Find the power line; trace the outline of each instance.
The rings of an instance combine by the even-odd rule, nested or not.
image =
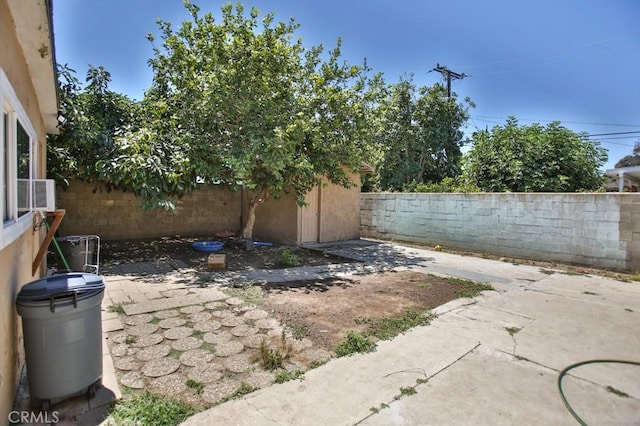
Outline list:
[[[572,121],[554,120],[534,119],[515,117],[519,121],[547,122],[554,122],[559,121],[562,123],[573,124],[596,125],[602,126],[625,127],[636,127],[640,128],[640,124],[631,124],[609,123],[581,122]],[[472,117],[478,119],[485,121],[481,119],[483,118],[507,120],[509,118],[507,117],[477,115]]]
[[[636,134],[640,135],[640,131],[630,131],[628,132],[621,132],[607,133],[593,134],[589,134],[588,137],[597,136],[610,136],[619,135],[632,134]]]

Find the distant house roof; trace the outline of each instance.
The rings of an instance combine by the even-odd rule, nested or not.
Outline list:
[[[368,164],[364,162],[362,162],[361,161],[360,166],[361,173],[366,174],[373,174],[374,172],[374,168]]]
[[[621,192],[625,190],[625,178],[631,178],[633,183],[633,181],[640,182],[640,165],[636,166],[625,167],[610,169],[605,172],[608,176],[614,179],[617,179],[617,190]],[[609,190],[614,189],[613,186],[610,186],[606,189]]]

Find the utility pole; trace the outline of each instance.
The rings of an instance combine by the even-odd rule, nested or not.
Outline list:
[[[438,63],[435,68],[432,69],[432,71],[436,71],[442,74],[442,76],[446,79],[447,83],[447,90],[448,98],[452,97],[451,96],[451,83],[452,79],[458,79],[460,80],[464,78],[470,76],[464,73],[457,73],[450,70],[445,66],[442,66]]]

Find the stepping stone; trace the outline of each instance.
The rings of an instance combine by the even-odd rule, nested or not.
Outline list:
[[[194,324],[193,328],[198,331],[205,332],[211,332],[219,329],[223,325],[218,321],[214,320],[210,320],[206,322],[199,322],[195,324]]]
[[[310,348],[313,346],[313,342],[309,339],[308,338],[304,338],[301,340],[293,339],[289,340],[288,338],[287,342],[291,345],[292,350],[296,352],[300,352]]]
[[[125,343],[127,339],[129,336],[126,332],[122,331],[115,333],[109,335],[109,340],[115,343],[120,344]]]
[[[244,349],[244,345],[240,341],[230,340],[230,341],[218,344],[215,349],[215,355],[219,357],[226,357],[240,353]]]
[[[213,354],[207,350],[203,349],[191,349],[193,350],[188,350],[181,354],[179,359],[182,364],[188,366],[195,366],[208,363],[215,358]]]
[[[222,362],[223,366],[229,371],[235,373],[243,373],[247,371],[254,365],[254,361],[255,355],[251,355],[246,353],[231,355]]]
[[[242,313],[256,309],[256,306],[254,305],[243,305],[245,306],[240,305],[242,306],[237,306],[233,308],[233,311]]]
[[[257,320],[264,319],[268,317],[268,313],[266,311],[258,309],[254,309],[246,312],[242,316],[246,319],[253,320]]]
[[[110,351],[111,355],[118,357],[129,356],[131,356],[135,354],[138,350],[138,348],[135,348],[128,344],[124,343],[123,344],[119,344],[112,346]]]
[[[261,319],[256,322],[256,326],[262,329],[275,329],[281,326],[278,320],[271,318],[264,318],[266,319]]]
[[[241,325],[235,327],[230,330],[231,334],[237,337],[242,337],[258,333],[258,328],[250,326],[245,324],[241,324]]]
[[[139,314],[141,315],[136,315],[127,317],[124,319],[124,323],[132,326],[139,325],[150,322],[153,318],[153,315],[149,314]]]
[[[145,387],[145,382],[143,376],[139,372],[135,371],[129,371],[120,378],[120,383],[125,386],[129,388],[136,389],[141,389]]]
[[[230,396],[240,387],[240,383],[232,379],[227,378],[208,385],[204,389],[202,394],[202,398],[207,402],[214,404],[221,400]]]
[[[148,324],[143,324],[127,328],[126,331],[129,335],[134,336],[142,336],[149,335],[156,332],[159,328],[157,324],[153,324],[147,323]]]
[[[189,327],[176,327],[167,330],[163,333],[165,338],[173,340],[184,338],[189,336],[193,333],[193,329]]]
[[[245,377],[244,382],[255,387],[260,388],[265,388],[269,386],[274,383],[275,379],[275,373],[261,369],[256,369],[249,374]]]
[[[217,301],[213,301],[215,302],[212,302],[205,304],[205,308],[211,310],[217,310],[222,309],[227,307],[227,305],[223,302]]]
[[[232,306],[236,306],[243,305],[244,303],[242,299],[235,297],[231,297],[225,300],[225,301],[228,305]]]
[[[149,335],[140,337],[136,339],[132,346],[142,348],[155,345],[161,343],[164,339],[163,335],[155,333]]]
[[[133,357],[129,356],[115,360],[114,363],[115,368],[125,371],[136,370],[140,367],[140,363]]]
[[[181,326],[185,324],[186,320],[181,318],[175,317],[170,317],[172,318],[167,318],[162,320],[158,322],[158,326],[164,329],[168,329]]]
[[[177,371],[180,366],[180,361],[174,358],[168,357],[163,358],[151,360],[144,365],[142,369],[142,373],[146,376],[151,377],[157,377],[166,376]]]
[[[233,313],[231,311],[227,310],[217,310],[219,311],[215,311],[211,312],[212,316],[218,318],[224,318],[228,317],[233,316]]]
[[[169,309],[171,310],[167,310],[159,311],[154,313],[154,316],[159,319],[165,319],[179,316],[180,314],[177,310]]]
[[[190,370],[187,376],[190,379],[200,383],[210,383],[215,382],[221,379],[224,375],[224,367],[218,364],[209,364],[207,365],[201,365],[197,366]]]
[[[266,335],[262,334],[253,334],[255,335],[250,335],[243,338],[241,340],[247,348],[255,349],[259,349],[264,341],[267,345],[269,339]]]
[[[154,359],[158,359],[166,357],[170,353],[171,349],[170,345],[161,344],[147,347],[139,350],[136,355],[137,359],[144,362],[149,361]]]
[[[192,314],[200,312],[204,310],[205,309],[203,306],[199,305],[192,305],[194,306],[189,306],[181,308],[179,312],[186,314]]]
[[[211,313],[202,311],[204,312],[199,312],[191,314],[189,317],[189,321],[190,321],[194,323],[200,323],[208,321],[211,319]]]
[[[176,350],[181,351],[185,351],[198,348],[203,345],[203,341],[200,339],[190,336],[192,337],[187,337],[176,340],[172,342],[171,347]]]
[[[186,379],[183,375],[178,373],[174,373],[161,377],[151,380],[151,387],[161,393],[165,395],[171,396],[175,396],[187,390]]]
[[[233,335],[228,331],[224,331],[220,333],[212,333],[214,332],[207,333],[203,336],[203,340],[208,343],[218,345],[226,342],[232,339]]]
[[[231,327],[235,327],[244,324],[244,320],[242,317],[236,316],[227,316],[229,317],[222,318],[220,322],[221,322],[222,326]]]

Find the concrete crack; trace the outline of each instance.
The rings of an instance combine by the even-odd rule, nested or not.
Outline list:
[[[395,372],[389,373],[383,377],[388,377],[395,374],[406,372],[422,372],[426,379],[420,379],[413,387],[414,389],[421,385],[426,383],[434,377],[438,375],[446,370],[461,360],[481,346],[479,341],[475,346],[451,362],[427,377],[425,370],[420,368],[408,369],[402,370]],[[360,424],[369,418],[373,416],[379,412],[379,410],[375,410],[375,411],[354,423],[354,426]],[[383,408],[388,408],[390,404],[399,399],[399,397],[395,397],[394,399],[386,403],[382,403],[379,405]]]
[[[252,404],[249,400],[245,399],[244,401],[251,407],[259,414],[266,419],[266,420],[275,425],[279,425],[279,423],[275,420],[270,418],[263,413],[259,408]]]

